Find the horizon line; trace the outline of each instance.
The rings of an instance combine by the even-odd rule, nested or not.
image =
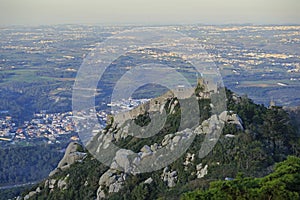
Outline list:
[[[142,23],[65,23],[35,24],[12,24],[8,25],[0,24],[0,28],[11,27],[25,27],[23,26],[30,27],[53,26],[61,26],[65,25],[72,26],[78,25],[76,26],[108,26],[106,27],[113,26],[121,27],[134,26],[140,26],[149,27],[154,26],[152,27],[169,26],[198,26],[200,25],[205,26],[300,26],[300,23],[277,23],[279,24],[273,23],[250,23],[244,22],[246,23],[167,23],[163,24],[157,23],[150,23],[146,24]]]

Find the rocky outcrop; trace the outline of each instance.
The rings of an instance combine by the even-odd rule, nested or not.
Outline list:
[[[57,182],[56,179],[48,179],[50,180],[46,180],[45,183],[45,188],[54,189],[56,182]]]
[[[145,183],[143,184],[150,184],[154,181],[153,180],[151,177],[149,178],[143,182]]]
[[[132,170],[132,164],[130,159],[128,158],[134,155],[134,152],[130,150],[125,149],[121,149],[117,151],[113,161],[110,167],[112,169],[120,170],[126,172],[126,173],[130,173]]]
[[[228,111],[223,111],[219,116],[215,115],[213,115],[208,119],[203,121],[201,125],[196,128],[195,131],[198,135],[203,134],[210,134],[212,133],[221,127],[223,123],[235,124],[240,130],[244,130],[243,123],[241,119],[238,115]],[[229,136],[227,137],[231,137],[233,136]]]
[[[185,160],[183,164],[185,166],[185,170],[187,170],[189,165],[190,165],[194,162],[195,158],[195,154],[192,154],[188,152]]]
[[[41,192],[41,190],[39,186],[35,191],[32,191],[27,194],[23,199],[26,200],[30,199],[32,197]],[[21,197],[16,198],[19,199],[21,199]]]
[[[219,116],[220,120],[221,120],[230,124],[235,124],[240,130],[244,130],[242,119],[236,114],[231,111],[226,111],[222,112]]]
[[[122,189],[124,182],[126,178],[126,174],[113,169],[110,169],[104,173],[100,178],[99,183],[99,187],[97,191],[97,200],[102,199],[103,199],[110,193],[114,193],[118,192]]]
[[[168,167],[166,167],[166,169],[165,167],[161,176],[162,180],[166,183],[169,188],[174,187],[176,184],[178,178],[177,173],[176,171],[169,171]]]
[[[203,168],[202,163],[198,164],[196,167],[196,169],[197,173],[196,171],[197,178],[203,178],[206,174],[207,176],[208,170],[208,165],[205,165]]]
[[[56,168],[56,169],[51,172],[50,172],[49,176],[52,176],[58,172],[62,170],[62,171],[70,167],[73,163],[82,161],[86,156],[86,153],[80,152],[79,153],[78,149],[80,146],[81,145],[75,142],[71,142],[68,146],[65,152],[64,156]]]
[[[68,189],[68,180],[70,175],[68,173],[66,176],[59,179],[55,179],[50,177],[50,178],[45,181],[44,186],[45,189],[49,189],[51,193],[51,191],[55,190],[54,189],[64,190]]]
[[[219,119],[217,115],[213,115],[208,119],[203,121],[201,125],[196,128],[195,131],[197,135],[206,134],[211,134],[218,129],[220,129],[222,126],[223,121]]]
[[[153,150],[147,145],[145,145],[145,147],[144,145],[140,151],[140,155],[141,159],[142,159],[148,156],[152,156],[153,154]],[[155,152],[155,149],[154,150]]]
[[[69,189],[68,188],[67,181],[69,177],[69,173],[64,179],[59,179],[57,183],[57,185],[58,189],[63,190]]]

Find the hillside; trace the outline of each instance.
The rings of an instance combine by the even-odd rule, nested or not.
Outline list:
[[[234,180],[230,181],[216,181],[211,183],[208,190],[198,190],[184,194],[182,197],[183,200],[206,199],[236,199],[237,197],[241,199],[299,199],[300,195],[300,157],[289,156],[285,161],[276,164],[274,172],[262,178],[245,178],[240,175]]]
[[[73,148],[66,152],[64,159],[50,177],[30,190],[23,193],[24,199],[167,199],[192,198],[196,195],[202,195],[201,191],[210,188],[205,194],[219,189],[221,184],[242,184],[246,182],[253,185],[248,188],[255,188],[260,184],[264,185],[272,184],[281,188],[279,181],[268,182],[269,178],[282,173],[280,166],[295,160],[298,164],[297,158],[290,158],[286,161],[288,155],[300,156],[300,140],[296,127],[292,124],[288,113],[280,107],[267,108],[256,104],[245,96],[240,97],[226,89],[228,111],[219,114],[219,116],[211,115],[211,103],[209,98],[200,98],[196,95],[201,113],[199,117],[200,124],[190,129],[179,130],[181,109],[175,96],[163,99],[164,107],[167,117],[165,124],[159,133],[150,138],[136,138],[126,132],[124,126],[117,124],[112,120],[105,129],[94,138],[94,142],[100,137],[108,137],[115,145],[129,150],[124,152],[127,156],[134,152],[140,155],[141,160],[147,159],[149,155],[155,154],[161,148],[175,146],[184,140],[184,135],[194,135],[195,137],[189,148],[177,159],[166,167],[152,172],[134,174],[134,167],[131,162],[117,155],[110,167],[105,166],[79,145],[72,143]],[[212,151],[205,158],[199,158],[199,151],[206,136],[223,123],[225,124],[220,137]],[[156,114],[143,109],[143,113],[137,113],[135,120],[125,120],[125,124],[136,124],[144,127],[151,122],[149,116]],[[244,177],[267,177],[259,179],[240,179],[242,173]],[[290,197],[296,197],[300,191],[293,191]],[[273,174],[275,163],[285,161],[277,166]],[[230,180],[234,179],[234,182],[221,182],[225,179]],[[93,141],[88,148],[94,150]],[[212,181],[221,181],[213,184],[209,186]],[[186,192],[197,190],[195,194]]]

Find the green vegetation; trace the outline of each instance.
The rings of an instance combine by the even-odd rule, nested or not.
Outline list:
[[[50,188],[45,188],[45,184],[42,183],[34,187],[35,188],[39,187],[44,191],[38,195],[35,199],[39,200],[46,199],[96,199],[96,191],[98,187],[98,182],[100,177],[107,169],[107,167],[101,164],[98,160],[94,159],[91,155],[87,155],[89,156],[82,162],[78,162],[70,167],[67,171],[63,171],[56,174],[51,178],[58,180],[58,179],[66,177],[69,174],[67,181],[69,182],[67,190],[59,190],[56,185],[55,192],[50,192]],[[33,190],[27,190],[23,192],[24,195],[29,193],[28,192]]]
[[[20,196],[25,190],[28,191],[30,191],[32,188],[33,190],[32,185],[28,185],[28,186],[15,187],[7,189],[1,189],[0,192],[0,200],[5,200],[12,199],[14,197]]]
[[[240,175],[233,180],[229,181],[216,181],[211,183],[208,190],[198,190],[190,192],[183,194],[181,199],[184,200],[218,199],[222,200],[225,199],[250,199],[272,199],[276,200],[287,199],[299,199],[300,195],[300,157],[290,156],[285,161],[278,163],[275,167],[275,171],[268,175],[262,178],[244,178]]]
[[[0,147],[0,155],[1,159],[0,166],[0,185],[13,185],[22,183],[26,183],[36,181],[48,176],[49,172],[53,170],[57,165],[61,158],[62,158],[63,154],[58,146],[50,145],[44,144],[46,145],[40,145],[24,147],[12,147],[4,149]]]
[[[151,119],[148,112],[146,112],[142,115],[137,116],[136,120],[135,118],[134,120],[135,124],[140,126],[143,127],[148,125],[151,121]]]

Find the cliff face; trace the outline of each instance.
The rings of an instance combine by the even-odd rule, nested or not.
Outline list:
[[[47,180],[37,186],[34,190],[27,194],[25,198],[64,199],[146,199],[169,198],[178,199],[182,193],[201,187],[208,187],[210,180],[232,180],[239,172],[243,172],[246,176],[262,176],[270,172],[274,163],[280,161],[290,154],[300,155],[300,149],[295,142],[296,132],[286,132],[292,130],[285,120],[287,115],[280,108],[268,109],[255,104],[251,101],[228,92],[228,103],[229,111],[225,111],[217,115],[209,115],[211,104],[209,99],[198,98],[199,107],[201,111],[200,124],[190,129],[178,130],[180,119],[180,106],[177,99],[171,93],[131,110],[125,117],[115,120],[104,130],[95,137],[97,141],[101,136],[102,144],[96,143],[95,150],[101,145],[112,143],[121,148],[114,153],[110,167],[105,166],[87,152],[79,152],[79,144],[71,143],[68,147],[64,157],[58,165],[57,169],[52,172]],[[160,113],[163,109],[167,117],[164,127],[154,136],[147,138],[136,138],[130,131],[130,124],[139,124],[146,129],[149,119],[147,113]],[[138,163],[145,163],[144,167],[151,167],[156,161],[153,157],[157,158],[162,148],[166,157],[170,155],[177,158],[160,169],[146,173],[136,173]],[[204,158],[199,157],[200,148],[215,140],[213,133],[220,128],[222,124],[225,125],[219,138],[211,152]],[[174,150],[183,142],[187,140],[193,135],[193,141],[185,151],[179,157]],[[275,116],[277,120],[275,125],[271,123]]]

